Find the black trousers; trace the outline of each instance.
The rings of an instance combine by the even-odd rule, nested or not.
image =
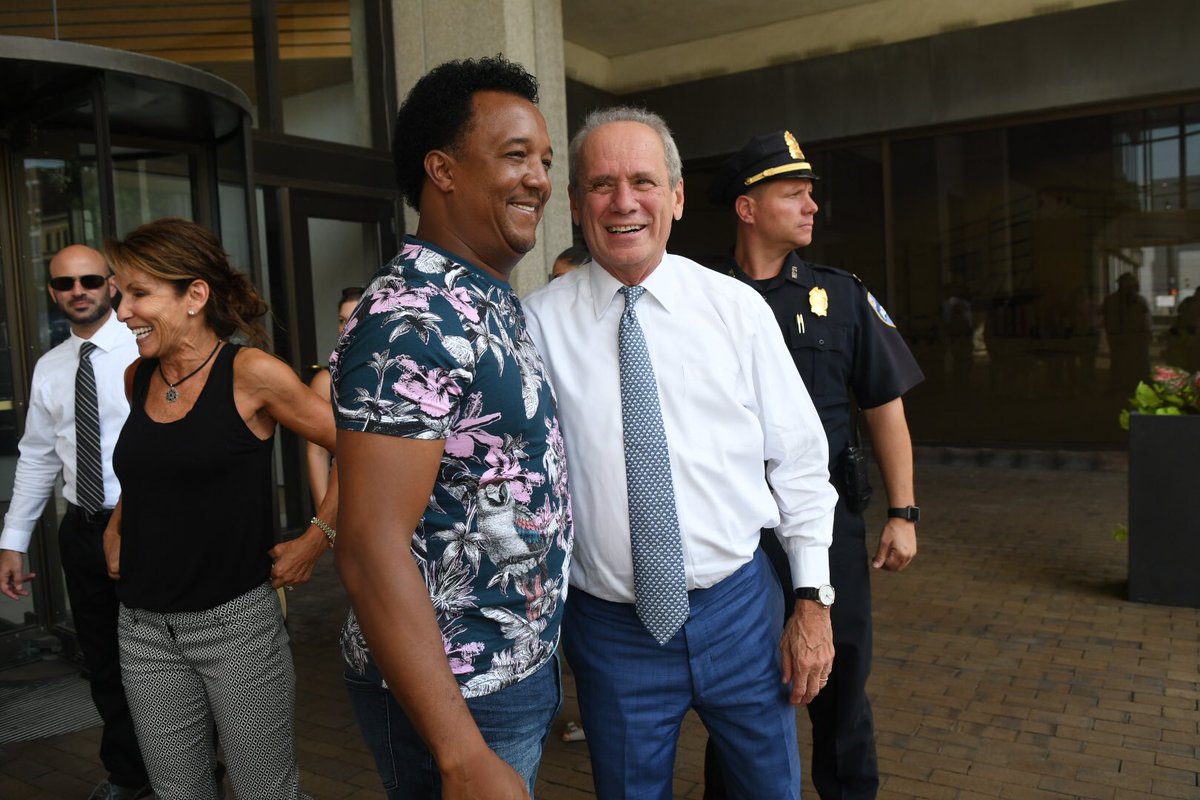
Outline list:
[[[830,614],[836,655],[829,682],[807,708],[812,726],[813,751],[810,769],[813,783],[822,800],[862,800],[875,798],[880,787],[872,714],[866,692],[872,654],[870,572],[863,517],[848,511],[840,498],[835,511],[834,537],[829,552],[831,583],[838,593]],[[789,615],[793,608],[792,581],[786,556],[772,530],[762,531],[762,546],[778,575]],[[704,800],[723,800],[728,797],[712,743],[706,748]]]
[[[103,512],[90,518],[76,506],[70,505],[61,523],[59,533],[61,559],[78,642],[88,673],[92,698],[104,724],[99,755],[112,783],[125,787],[142,787],[148,780],[121,680],[117,628],[119,602],[116,593],[116,583],[108,577],[103,550],[103,535],[109,515]]]

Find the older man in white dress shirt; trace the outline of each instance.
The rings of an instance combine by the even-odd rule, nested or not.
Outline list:
[[[683,214],[683,187],[678,152],[662,119],[645,111],[620,107],[592,113],[571,143],[570,203],[594,261],[527,298],[530,326],[556,388],[571,470],[580,477],[571,486],[577,533],[563,644],[577,678],[582,719],[588,736],[598,797],[669,798],[679,724],[690,707],[696,709],[731,769],[730,788],[739,797],[798,798],[799,767],[793,705],[815,698],[832,666],[833,650],[829,619],[828,549],[837,494],[828,482],[826,441],[819,419],[767,306],[753,290],[684,258],[665,253],[672,222]],[[780,642],[783,611],[771,569],[758,549],[760,527],[776,528],[797,582],[797,609]]]

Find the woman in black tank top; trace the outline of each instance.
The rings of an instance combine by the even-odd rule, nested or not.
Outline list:
[[[105,249],[123,295],[117,317],[134,331],[141,357],[126,374],[132,409],[114,452],[114,467],[123,491],[105,535],[105,552],[121,603],[119,629],[123,681],[153,788],[160,799],[216,797],[214,726],[225,751],[230,779],[238,798],[300,798],[294,743],[294,674],[275,588],[306,583],[319,556],[332,545],[333,528],[321,521],[336,519],[336,477],[308,531],[295,540],[274,545],[272,443],[277,423],[332,451],[335,437],[330,403],[309,390],[285,363],[259,349],[226,342],[238,333],[255,345],[266,341],[260,319],[268,309],[246,277],[232,270],[218,241],[209,231],[189,221],[169,218],[146,224],[121,241],[107,241]]]

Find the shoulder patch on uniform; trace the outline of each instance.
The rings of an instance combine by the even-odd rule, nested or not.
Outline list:
[[[888,326],[895,328],[895,324],[886,311],[876,298],[868,291],[866,296],[869,304],[879,318]]]

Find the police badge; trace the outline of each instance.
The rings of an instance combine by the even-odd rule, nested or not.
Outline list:
[[[815,287],[810,290],[809,294],[810,308],[813,314],[820,317],[825,317],[828,313],[828,298],[826,290],[820,287]]]
[[[784,131],[784,138],[790,157],[796,160],[805,160],[805,157],[797,141],[790,131]]]

